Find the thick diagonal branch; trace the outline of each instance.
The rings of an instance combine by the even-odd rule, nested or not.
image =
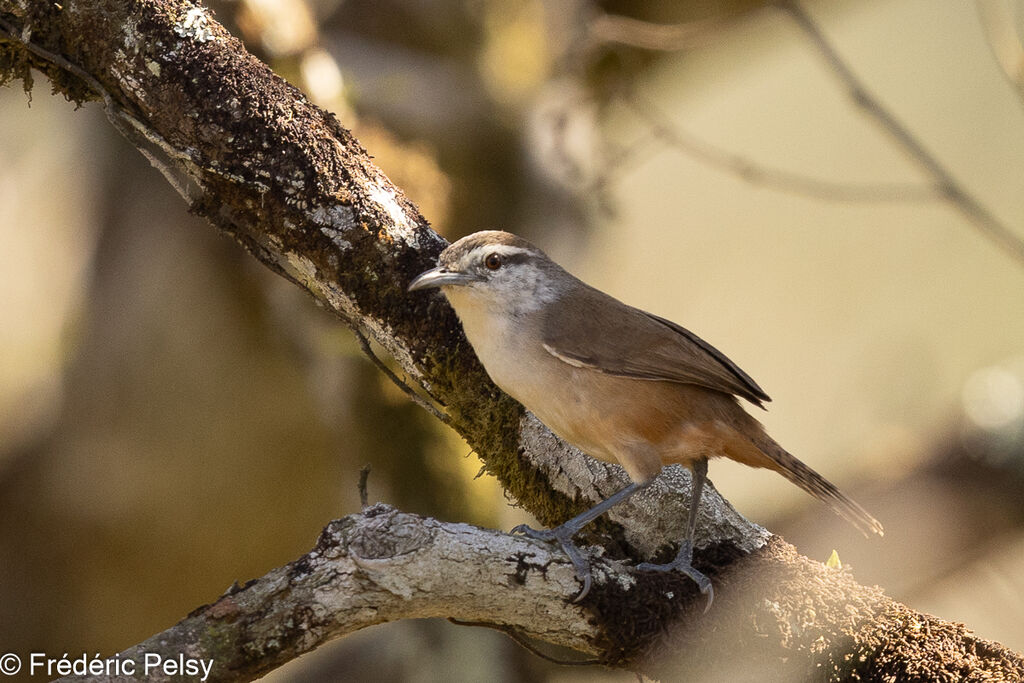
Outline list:
[[[436,295],[409,295],[405,290],[412,276],[433,265],[445,244],[335,117],[314,105],[250,54],[201,8],[177,0],[107,2],[99,12],[91,1],[29,4],[0,0],[0,31],[7,33],[2,52],[9,62],[8,75],[23,73],[28,64],[44,70],[55,84],[71,97],[101,99],[113,124],[175,180],[195,211],[234,238],[264,263],[301,286],[360,333],[372,338],[390,353],[415,388],[441,405],[450,420],[511,494],[544,523],[558,523],[622,486],[618,471],[587,461],[560,443],[490,382],[465,340],[450,308]],[[669,539],[679,538],[685,514],[686,476],[677,475],[670,486],[657,489],[665,496],[645,512],[628,508],[602,531],[627,540],[623,548],[637,556],[649,554]],[[715,538],[743,553],[764,543],[764,533],[738,516],[714,494]]]

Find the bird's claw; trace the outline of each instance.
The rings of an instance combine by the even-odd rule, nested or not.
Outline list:
[[[712,583],[709,578],[692,566],[692,546],[686,541],[674,560],[666,564],[642,563],[636,566],[636,570],[643,571],[664,572],[677,571],[687,576],[696,583],[701,593],[707,596],[707,602],[704,610],[705,614],[709,610],[714,599],[714,591]]]
[[[578,580],[583,584],[581,590],[572,598],[571,603],[579,603],[589,592],[592,585],[592,579],[590,563],[584,551],[573,543],[572,538],[577,530],[571,529],[564,529],[564,525],[551,529],[534,529],[525,524],[521,524],[512,529],[512,533],[522,535],[532,539],[547,542],[557,542],[572,563]]]
[[[556,536],[553,530],[549,529],[535,529],[525,524],[520,524],[512,529],[511,533],[525,536],[535,540],[548,541],[556,540]]]

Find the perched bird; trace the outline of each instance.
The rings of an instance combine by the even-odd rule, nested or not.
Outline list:
[[[737,396],[759,407],[770,400],[766,393],[725,355],[680,325],[623,303],[575,278],[528,241],[504,231],[481,231],[458,240],[441,253],[438,266],[417,276],[408,287],[410,291],[439,287],[455,311],[476,354],[493,382],[532,412],[555,433],[590,456],[622,465],[633,483],[587,511],[551,530],[535,530],[523,525],[515,530],[534,538],[558,542],[570,558],[583,585],[576,601],[586,595],[592,585],[588,558],[571,540],[581,528],[651,483],[665,464],[679,463],[690,467],[694,477],[687,532],[675,559],[663,565],[644,563],[637,568],[652,571],[679,571],[692,578],[711,603],[714,591],[709,579],[691,566],[697,512],[709,458],[725,457],[750,466],[774,470],[826,504],[866,534],[884,532],[880,523],[816,472],[781,447],[739,403]]]

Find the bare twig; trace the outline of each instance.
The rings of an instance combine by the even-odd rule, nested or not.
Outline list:
[[[372,468],[367,464],[360,469],[358,483],[358,489],[360,500],[361,509],[364,510],[368,507],[368,478]]]
[[[620,15],[600,13],[591,20],[588,29],[589,36],[594,40],[607,43],[616,43],[647,50],[666,51],[676,51],[703,46],[713,41],[716,35],[736,20],[735,16],[721,17],[676,24],[660,24]]]
[[[911,202],[934,201],[942,196],[938,189],[927,185],[903,183],[879,183],[859,184],[829,181],[780,169],[757,164],[744,157],[719,148],[683,130],[660,111],[654,103],[644,99],[634,89],[624,93],[623,101],[637,117],[644,121],[655,138],[702,162],[737,175],[745,181],[782,191],[829,201],[864,202]],[[632,155],[621,155],[628,162]]]
[[[797,0],[778,0],[777,6],[787,12],[808,37],[831,71],[847,89],[853,102],[877,122],[880,126],[926,174],[932,178],[940,195],[949,202],[983,235],[1005,251],[1024,266],[1024,238],[1017,235],[987,210],[974,196],[967,192],[938,160],[878,99],[871,95],[831,44],[813,19],[803,8]]]
[[[1010,85],[1014,87],[1020,97],[1024,97],[1024,44],[1016,28],[1013,13],[1014,3],[1007,0],[976,0],[977,11],[991,51]]]
[[[22,44],[31,52],[42,59],[54,63],[83,81],[102,99],[106,116],[117,131],[139,150],[152,166],[158,170],[181,197],[190,202],[194,199],[187,187],[181,180],[173,167],[147,149],[143,140],[161,149],[173,158],[181,156],[173,147],[153,131],[142,124],[117,103],[111,95],[98,80],[78,65],[60,55],[47,50],[29,40],[25,40]],[[0,34],[12,39],[18,39],[13,26],[0,18]]]
[[[443,413],[421,396],[391,370],[374,352],[367,337],[358,328],[353,326],[352,328],[362,350],[375,366],[414,402],[444,424],[451,424],[449,416]]]
[[[808,36],[832,71],[846,87],[855,103],[875,120],[931,179],[930,184],[888,183],[860,184],[833,182],[776,168],[763,166],[713,145],[683,130],[634,91],[627,92],[623,102],[648,125],[655,138],[705,163],[735,174],[747,181],[779,190],[826,200],[861,202],[919,202],[940,199],[950,202],[978,231],[1018,261],[1024,263],[1024,240],[998,219],[975,197],[966,190],[923,144],[874,97],[869,93],[828,41],[818,26],[796,0],[779,0],[776,5],[789,13]],[[727,21],[721,20],[670,25],[660,25],[620,16],[602,14],[592,21],[591,34],[600,39],[652,50],[677,50],[694,47],[707,42],[709,36],[721,30]],[[978,0],[978,6],[995,53],[1009,80],[1019,89],[1024,88],[1024,49],[1017,33],[1008,28],[998,0]],[[607,184],[611,173],[636,159],[643,144],[641,140],[617,155],[594,184],[595,190]]]

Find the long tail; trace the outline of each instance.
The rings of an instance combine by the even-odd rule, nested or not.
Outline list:
[[[765,434],[764,442],[758,444],[762,451],[772,462],[771,468],[776,470],[790,481],[827,505],[837,514],[855,526],[866,536],[874,533],[880,536],[884,535],[882,524],[858,504],[839,491],[834,485],[780,446]]]

